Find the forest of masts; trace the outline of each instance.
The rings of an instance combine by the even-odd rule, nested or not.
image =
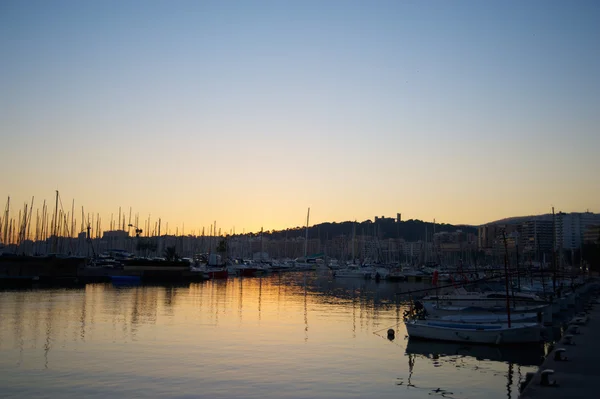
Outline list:
[[[11,204],[9,196],[3,213],[0,217],[0,242],[5,245],[18,245],[25,241],[45,241],[52,237],[76,238],[81,232],[87,232],[90,239],[101,238],[103,233],[103,220],[99,213],[86,213],[82,205],[79,220],[76,215],[74,198],[72,202],[70,211],[65,211],[60,195],[57,190],[55,203],[53,207],[44,200],[41,209],[37,207],[34,218],[33,212],[35,197],[32,197],[31,202],[23,204],[23,208],[19,208],[17,218],[11,212]],[[117,219],[111,214],[109,226],[109,231],[119,230],[125,231],[130,235],[134,234],[148,237],[161,235],[161,219],[156,220],[152,225],[151,214],[143,222],[143,226],[140,226],[139,213],[133,214],[130,206],[128,214],[119,207]],[[221,229],[216,230],[216,222],[208,228],[210,236],[221,236]],[[162,234],[168,234],[172,233],[167,222]],[[181,226],[181,235],[185,234],[185,225]],[[178,225],[175,229],[175,235],[179,236],[179,228]],[[203,226],[201,236],[205,236],[205,230]],[[230,234],[235,234],[235,228],[232,228]],[[191,235],[195,236],[195,230],[191,230]],[[79,224],[79,230],[75,229]]]

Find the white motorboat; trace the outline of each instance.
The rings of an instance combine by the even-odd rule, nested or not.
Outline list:
[[[434,304],[441,308],[454,306],[459,307],[497,308],[506,308],[507,296],[505,292],[497,291],[468,291],[462,287],[460,287],[450,294],[442,295],[429,295],[422,298],[422,301],[428,311]],[[534,293],[515,292],[508,295],[512,306],[516,306],[517,301],[522,306],[532,306],[547,305],[545,301]]]
[[[459,323],[431,320],[417,320],[414,319],[405,321],[406,328],[409,336],[415,338],[442,341],[464,342],[497,345],[523,343],[538,342],[542,341],[542,328],[540,324],[536,323],[512,323],[510,327],[506,324],[495,324]]]
[[[431,315],[451,315],[459,313],[481,313],[485,312],[494,313],[506,313],[506,306],[495,305],[497,306],[491,306],[480,303],[473,306],[466,306],[458,304],[456,305],[446,305],[446,306],[433,302],[423,302],[423,305],[426,311]],[[547,304],[532,304],[534,305],[512,306],[510,308],[512,313],[533,313],[544,312],[548,306]]]
[[[367,279],[372,277],[373,268],[369,267],[362,267],[358,265],[349,265],[348,267],[333,271],[336,278],[360,278]]]
[[[454,314],[442,316],[434,319],[445,322],[452,322],[472,324],[501,324],[509,322],[507,314],[497,314],[487,312],[489,313],[471,314]],[[537,313],[517,313],[515,314],[511,312],[510,318],[511,322],[521,323],[524,322],[536,322],[540,321],[541,315]],[[430,318],[429,320],[434,320]]]

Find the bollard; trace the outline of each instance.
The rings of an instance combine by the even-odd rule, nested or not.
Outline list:
[[[556,386],[558,385],[556,380],[554,380],[550,379],[550,376],[554,374],[554,370],[548,369],[541,371],[541,378],[540,385],[545,386]]]
[[[573,335],[572,335],[569,334],[564,336],[564,344],[567,345],[575,345],[574,341],[573,340]]]
[[[568,332],[573,335],[579,335],[580,333],[579,326],[575,325],[569,325],[567,332]]]
[[[566,357],[562,355],[566,352],[566,349],[562,348],[558,348],[554,353],[554,360],[557,361],[567,361],[567,357]]]

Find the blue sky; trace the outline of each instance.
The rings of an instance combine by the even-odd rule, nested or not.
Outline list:
[[[552,206],[565,211],[598,210],[600,127],[600,4],[596,2],[532,1],[372,1],[5,1],[0,4],[0,128],[2,139],[0,166],[6,171],[1,193],[20,203],[32,197],[52,199],[55,190],[92,212],[115,214],[120,206],[199,229],[217,219],[224,226],[280,228],[302,224],[307,206],[312,206],[313,221],[364,219],[383,214],[457,223],[480,223],[508,216],[548,212]]]

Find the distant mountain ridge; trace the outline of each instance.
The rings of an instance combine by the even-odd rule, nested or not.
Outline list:
[[[552,214],[544,214],[540,215],[534,215],[522,216],[510,217],[490,222],[484,224],[484,225],[493,224],[517,224],[529,220],[548,221],[552,221],[553,218]]]
[[[506,218],[483,224],[483,225],[496,224],[517,224],[527,220],[548,221],[553,221],[553,213],[547,213],[547,214],[520,216]],[[556,215],[565,214],[585,214],[598,215],[597,213],[591,212],[557,212]]]
[[[397,222],[392,218],[383,218],[375,221],[367,220],[360,222],[347,221],[343,222],[326,222],[315,225],[309,227],[308,231],[309,239],[313,239],[317,238],[325,240],[340,236],[344,236],[351,237],[354,230],[357,237],[364,235],[378,237],[381,239],[391,239],[402,238],[408,241],[414,241],[425,240],[427,233],[427,240],[431,240],[434,232],[453,232],[460,230],[466,233],[477,234],[477,227],[468,225],[453,225],[442,223],[434,223],[411,219],[406,221]],[[273,239],[279,239],[300,237],[304,237],[305,233],[305,227],[299,226],[283,230],[267,231],[263,233],[265,237]],[[258,236],[261,233],[249,233],[254,236]]]

